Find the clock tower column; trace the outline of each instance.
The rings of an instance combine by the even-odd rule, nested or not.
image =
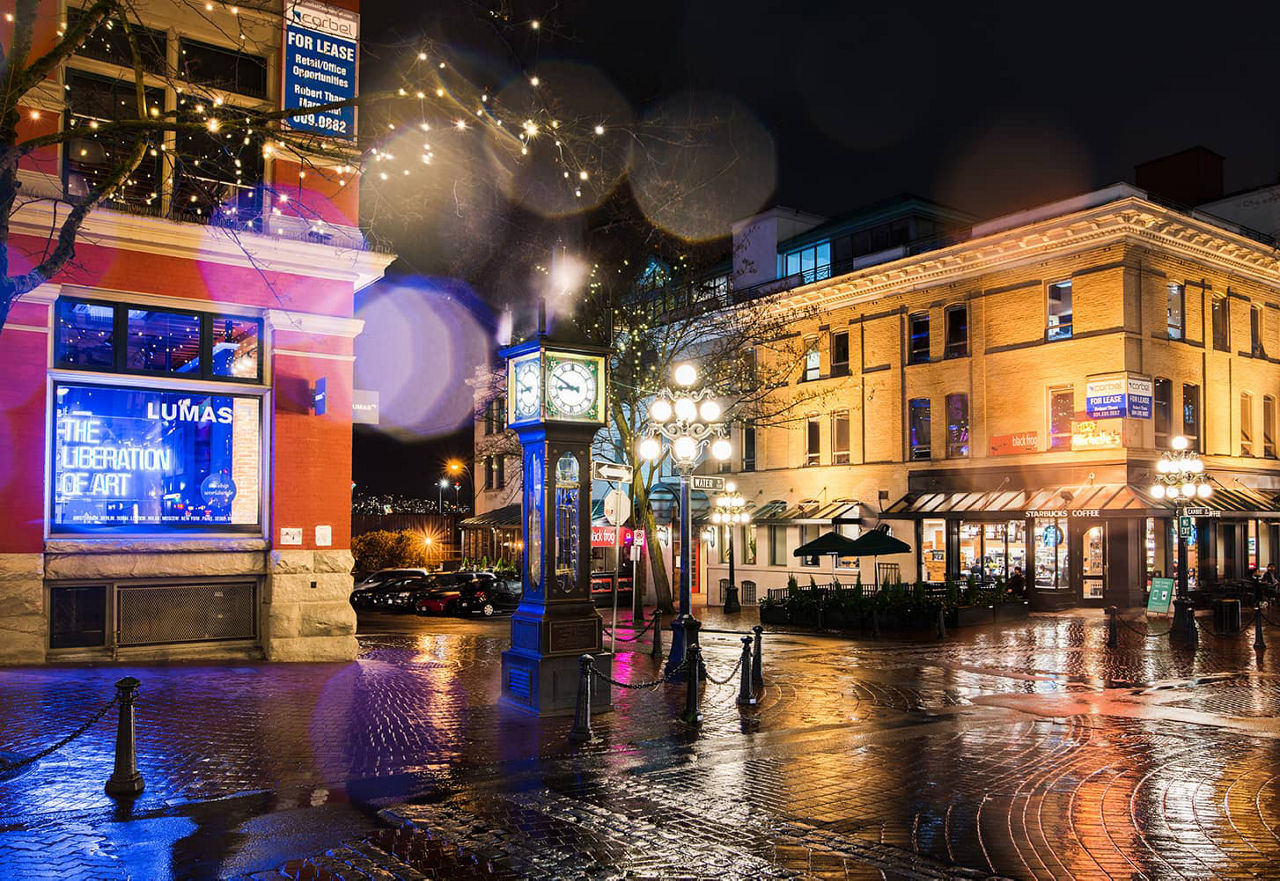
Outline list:
[[[502,654],[502,700],[507,705],[542,715],[567,714],[574,711],[579,680],[579,655],[594,654],[597,669],[611,675],[613,656],[602,652],[602,622],[590,594],[591,446],[595,434],[605,424],[607,349],[582,344],[558,342],[543,334],[501,351],[507,362],[508,426],[518,434],[522,448],[523,478],[522,503],[523,560],[522,573],[523,593],[519,609],[512,615],[510,648]],[[610,708],[612,690],[597,679],[593,684],[592,712]]]

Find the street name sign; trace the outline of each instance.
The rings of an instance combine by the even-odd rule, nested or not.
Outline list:
[[[725,478],[712,476],[693,475],[691,479],[691,488],[695,490],[710,491],[723,491],[725,488]]]
[[[592,480],[598,480],[625,483],[631,483],[633,479],[633,468],[629,465],[598,460],[592,460]]]

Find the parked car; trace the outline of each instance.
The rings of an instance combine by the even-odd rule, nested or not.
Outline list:
[[[366,575],[354,585],[353,591],[362,590],[395,580],[411,577],[423,577],[431,574],[429,570],[422,568],[385,568]]]
[[[397,589],[401,583],[413,578],[422,578],[422,575],[393,577],[371,582],[363,582],[352,592],[350,599],[351,605],[357,609],[375,609],[386,606],[386,598],[390,591]]]
[[[414,599],[413,609],[418,615],[445,614],[452,614],[456,612],[458,600],[461,594],[459,587],[452,579],[438,579],[429,589],[419,592]]]
[[[459,595],[456,601],[456,609],[459,614],[466,615],[476,613],[489,617],[500,611],[510,611],[516,609],[519,605],[522,594],[522,585],[519,579],[476,579],[459,586]]]
[[[353,591],[351,602],[356,609],[370,609],[380,611],[411,611],[417,595],[435,585],[435,576],[425,575],[411,575],[413,576],[393,578]]]

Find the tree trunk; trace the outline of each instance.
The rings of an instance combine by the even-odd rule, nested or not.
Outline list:
[[[658,548],[657,531],[649,498],[648,488],[642,481],[636,480],[635,485],[641,524],[646,536],[645,550],[653,569],[656,607],[666,614],[674,614],[670,581],[661,552]]]

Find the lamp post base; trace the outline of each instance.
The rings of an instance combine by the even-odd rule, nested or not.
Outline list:
[[[737,586],[731,584],[725,588],[725,594],[723,606],[723,612],[727,614],[737,613],[741,611],[741,605],[739,599],[739,591]]]

